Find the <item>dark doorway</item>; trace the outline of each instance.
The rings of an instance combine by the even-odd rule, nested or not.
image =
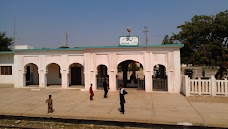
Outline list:
[[[143,68],[142,64],[136,61],[132,60],[127,60],[118,64],[117,69],[118,69],[117,78],[117,87],[118,89],[120,84],[124,85],[124,87],[129,88],[136,88],[140,90],[145,90],[145,79],[143,73]]]
[[[82,84],[81,79],[81,67],[71,67],[71,84],[74,85],[81,85]]]
[[[108,84],[109,81],[109,77],[108,74],[107,70],[108,72],[107,66],[103,65],[99,65],[98,67],[97,65],[97,71],[98,71],[96,76],[97,80],[97,89],[103,89],[103,83],[105,80]]]
[[[33,64],[34,63],[30,63],[26,65],[25,64],[24,69],[26,69],[26,73],[24,77],[25,77],[25,81],[27,82],[25,82],[26,86],[33,85],[35,86],[36,84],[36,86],[39,85],[39,78],[38,69],[37,65]]]
[[[168,87],[167,78],[168,78],[166,74],[166,70],[165,66],[161,65],[157,64],[159,65],[155,65],[154,68],[154,75],[152,76],[153,84],[153,91],[168,91]]]
[[[30,81],[30,66],[27,66],[26,71],[27,71],[26,76],[26,81]]]

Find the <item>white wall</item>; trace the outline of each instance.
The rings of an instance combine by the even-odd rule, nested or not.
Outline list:
[[[94,86],[94,89],[96,89],[96,85],[97,65],[103,65],[107,66],[109,78],[109,84],[112,91],[116,90],[116,75],[118,74],[117,69],[118,64],[124,61],[129,60],[133,60],[138,62],[143,65],[143,75],[145,75],[145,92],[152,92],[152,81],[153,69],[155,65],[160,64],[166,66],[166,72],[168,76],[168,92],[173,93],[178,93],[180,90],[180,78],[178,78],[180,75],[180,55],[179,48],[169,48],[163,47],[159,48],[148,48],[127,48],[123,49],[119,48],[111,49],[90,49],[83,51],[73,50],[51,50],[29,51],[25,51],[17,52],[15,56],[15,70],[16,76],[15,87],[24,87],[23,77],[24,71],[24,66],[29,63],[35,64],[38,66],[39,84],[40,87],[44,87],[48,84],[61,84],[63,88],[68,88],[70,81],[70,65],[74,63],[78,63],[82,65],[84,69],[82,72],[84,76],[83,79],[85,86],[85,90],[89,90],[91,82]],[[51,65],[47,70],[47,66],[52,63],[55,63],[59,65],[61,69],[61,78],[59,78],[59,69],[57,65]]]
[[[14,55],[12,54],[7,54],[3,55],[0,55],[0,66],[12,66],[12,75],[0,75],[0,84],[14,84]]]

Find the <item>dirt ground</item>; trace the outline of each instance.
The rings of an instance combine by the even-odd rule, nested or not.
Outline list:
[[[228,103],[228,97],[224,97],[220,96],[222,97],[218,97],[204,96],[189,96],[191,97],[186,97],[187,100],[191,102],[196,102],[211,103]]]
[[[24,120],[15,120],[1,119],[0,122],[0,129],[15,128],[21,129],[22,128],[28,128],[45,129],[142,129],[144,128],[134,127],[126,127],[110,126],[104,125],[86,124],[77,124],[71,123],[53,122],[36,121]]]

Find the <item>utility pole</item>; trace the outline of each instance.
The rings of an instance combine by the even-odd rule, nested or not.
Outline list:
[[[15,7],[16,9],[15,4],[15,0],[14,1],[14,15],[13,13],[14,17],[14,39],[13,37],[14,41],[14,45],[15,45],[16,37],[16,11]]]
[[[148,40],[149,42],[147,35],[147,34],[149,31],[148,32],[148,27],[146,26],[145,25],[144,29],[143,33],[144,32],[146,36],[145,41],[147,46],[148,44]]]
[[[68,33],[66,31],[66,42],[65,46],[68,47]]]

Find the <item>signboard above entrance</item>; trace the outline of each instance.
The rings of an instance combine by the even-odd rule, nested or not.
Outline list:
[[[136,36],[133,37],[129,36],[122,36],[121,38],[120,36],[120,41],[119,45],[122,46],[135,46],[139,45],[139,38]]]

